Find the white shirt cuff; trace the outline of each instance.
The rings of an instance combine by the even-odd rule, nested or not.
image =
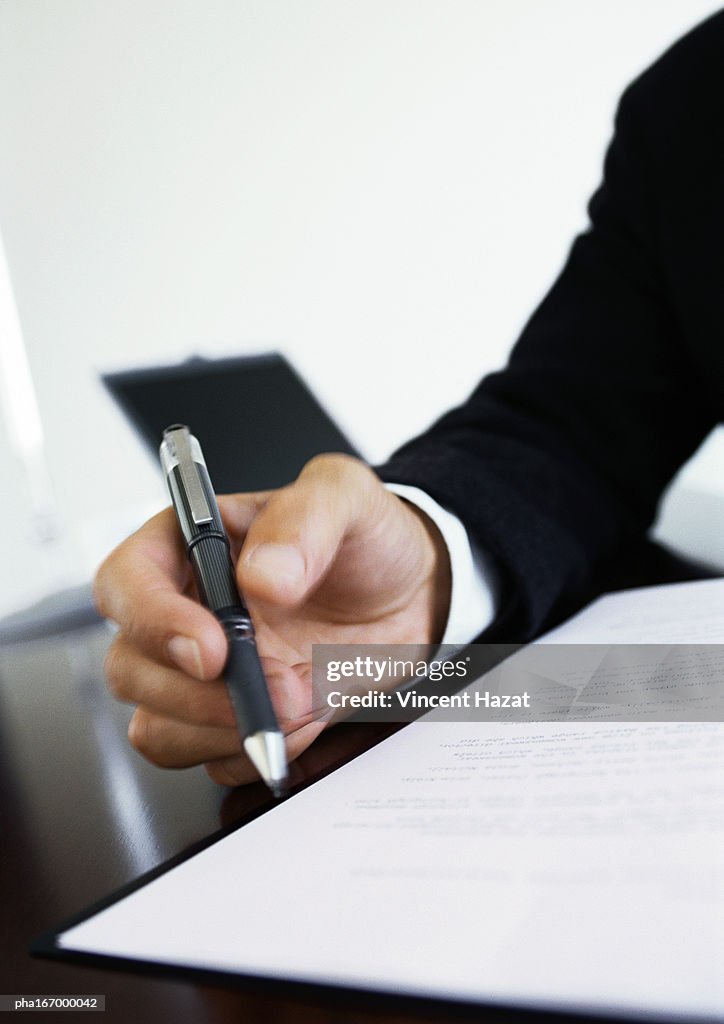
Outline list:
[[[467,532],[459,518],[441,506],[424,491],[414,486],[386,483],[386,488],[423,511],[437,526],[446,545],[450,559],[452,579],[451,601],[447,623],[441,643],[459,646],[463,646],[473,640],[492,623],[496,612],[496,580],[491,560],[469,537]]]

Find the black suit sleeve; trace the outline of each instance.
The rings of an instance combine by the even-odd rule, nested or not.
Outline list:
[[[494,557],[502,580],[501,622],[505,639],[528,639],[559,619],[590,592],[591,581],[606,562],[647,532],[664,487],[716,423],[700,367],[672,296],[676,293],[666,253],[677,242],[668,238],[667,210],[680,201],[670,190],[685,187],[661,140],[678,131],[677,153],[702,144],[682,97],[689,86],[685,71],[696,61],[696,45],[684,42],[629,88],[619,104],[614,137],[605,160],[603,183],[589,204],[590,228],[575,241],[561,275],[526,326],[505,369],[484,379],[464,405],[448,413],[423,435],[403,446],[379,471],[383,479],[419,486],[462,519],[472,536]],[[722,162],[705,173],[721,174]]]

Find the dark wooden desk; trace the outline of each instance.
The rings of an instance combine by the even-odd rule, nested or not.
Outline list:
[[[127,743],[126,730],[130,712],[107,695],[101,667],[111,634],[101,625],[57,637],[3,647],[0,651],[0,811],[1,861],[0,994],[105,994],[107,1010],[101,1019],[119,1024],[157,1022],[208,1024],[226,1022],[387,1022],[419,1019],[452,1020],[438,1007],[429,1011],[379,1007],[362,1010],[347,999],[335,1004],[322,999],[252,993],[31,958],[27,948],[33,938],[198,841],[268,805],[271,799],[262,784],[228,791],[213,784],[201,768],[178,772],[163,771],[146,764]],[[392,730],[386,726],[343,725],[325,735],[295,764],[293,781],[300,783],[321,774],[378,741]],[[52,1013],[32,1013],[32,1020],[89,1019],[78,1012]],[[494,1014],[483,1019],[511,1021],[510,1014]]]

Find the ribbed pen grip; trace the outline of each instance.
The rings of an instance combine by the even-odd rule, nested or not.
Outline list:
[[[210,532],[208,536],[201,535],[196,539],[189,553],[201,600],[212,612],[217,612],[221,609],[242,605],[238,589],[226,539],[217,532]]]
[[[223,675],[239,726],[241,735],[245,737],[261,731],[277,732],[279,728],[260,663],[253,636],[247,635],[241,638],[238,633],[247,631],[230,621],[222,621],[229,643],[229,652]]]

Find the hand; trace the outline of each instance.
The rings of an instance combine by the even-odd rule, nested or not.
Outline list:
[[[279,722],[286,735],[289,760],[297,757],[327,724],[312,712],[311,661],[312,643],[432,643],[441,639],[449,606],[450,572],[447,551],[438,530],[424,514],[386,490],[371,470],[357,460],[340,454],[312,458],[295,482],[277,491],[221,497],[218,502],[237,563],[237,578],[255,624],[258,648]],[[221,674],[226,656],[226,639],[215,617],[195,599],[195,585],[172,508],[151,519],[108,557],[95,577],[97,609],[120,626],[105,663],[109,687],[117,698],[137,705],[129,726],[129,740],[147,759],[160,766],[179,768],[204,763],[211,778],[224,785],[236,785],[258,777],[243,751]]]

